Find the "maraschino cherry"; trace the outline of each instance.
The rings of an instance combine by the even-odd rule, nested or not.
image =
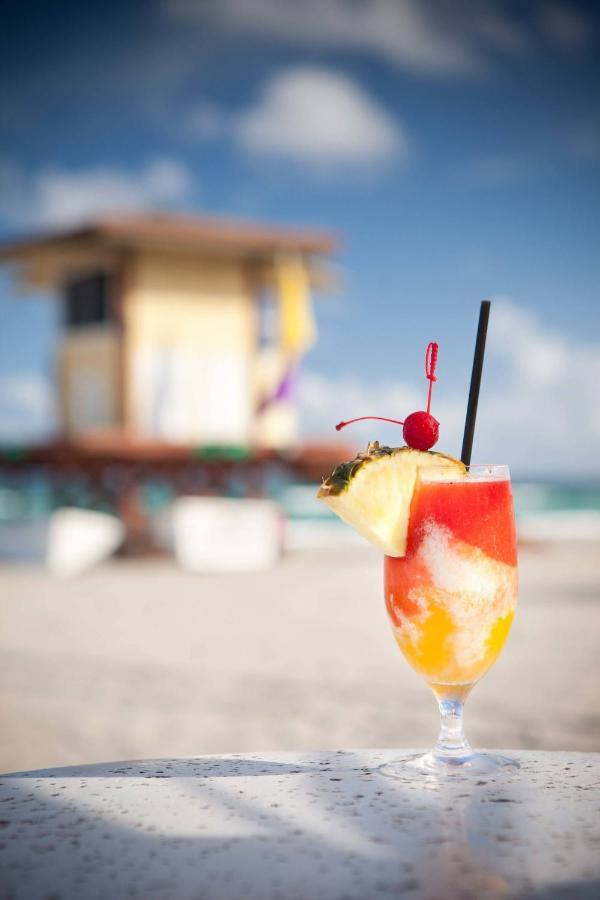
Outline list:
[[[437,442],[439,435],[439,423],[430,413],[433,382],[437,380],[435,374],[438,352],[438,343],[430,342],[426,350],[425,365],[426,377],[429,381],[427,404],[427,410],[413,412],[404,421],[376,416],[365,416],[338,423],[335,427],[337,431],[355,422],[372,419],[403,425],[403,436],[407,445],[413,449],[425,451],[431,449]]]

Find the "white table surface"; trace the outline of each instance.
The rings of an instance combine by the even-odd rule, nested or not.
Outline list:
[[[398,751],[341,751],[300,754],[275,753],[113,763],[13,774],[0,779],[0,869],[2,897],[51,900],[141,898],[145,900],[199,900],[287,898],[454,898],[600,898],[600,754],[518,752],[521,768],[516,774],[440,782],[409,770],[405,779],[393,780],[376,771],[380,764],[398,755]]]

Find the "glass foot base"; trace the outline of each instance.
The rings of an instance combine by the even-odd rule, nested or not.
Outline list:
[[[508,773],[516,770],[520,767],[517,761],[503,755],[490,753],[472,753],[466,756],[455,757],[438,755],[433,752],[424,754],[407,756],[387,763],[380,767],[379,771],[386,776],[398,778],[405,778],[417,770],[425,775],[432,775],[440,777],[450,777],[488,775],[504,771]]]

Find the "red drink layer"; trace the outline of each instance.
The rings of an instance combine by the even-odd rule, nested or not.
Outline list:
[[[466,480],[461,482],[421,482],[417,484],[411,506],[408,541],[409,554],[418,546],[424,525],[433,523],[448,529],[455,538],[479,548],[490,557],[513,566],[517,564],[517,550],[511,487],[509,480],[472,481]]]

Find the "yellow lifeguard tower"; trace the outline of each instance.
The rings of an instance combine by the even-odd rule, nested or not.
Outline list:
[[[0,259],[13,264],[24,288],[50,292],[63,304],[63,326],[57,354],[57,389],[62,441],[69,442],[108,434],[141,443],[187,446],[230,445],[285,451],[297,443],[296,409],[291,388],[299,358],[311,345],[315,336],[309,288],[320,278],[320,260],[334,250],[335,242],[330,234],[297,231],[225,220],[158,214],[141,214],[100,219],[82,227],[5,245],[0,251]]]

